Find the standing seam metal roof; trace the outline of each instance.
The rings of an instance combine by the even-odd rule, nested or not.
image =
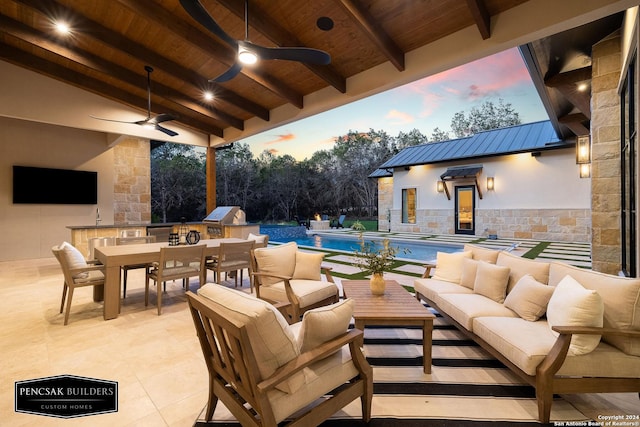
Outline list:
[[[435,163],[465,159],[511,154],[523,152],[537,151],[545,149],[567,147],[573,145],[573,141],[569,142],[559,139],[549,120],[481,132],[472,136],[446,141],[429,143],[405,148],[399,153],[381,165],[378,169],[387,169],[399,167]],[[369,176],[377,176],[376,172]]]

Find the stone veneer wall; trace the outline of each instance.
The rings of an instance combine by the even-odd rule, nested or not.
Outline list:
[[[497,234],[499,238],[510,239],[532,239],[546,241],[591,242],[591,217],[589,209],[487,209],[485,210],[476,210],[476,236],[484,236],[491,234]],[[401,211],[397,210],[392,211],[392,230],[396,232],[413,232],[443,234],[454,234],[454,212],[451,208],[446,210],[417,210],[417,224],[400,224]]]
[[[389,216],[393,206],[393,177],[378,178],[378,231],[389,231],[390,225]]]
[[[621,240],[620,213],[621,209],[620,162],[621,147],[620,140],[620,98],[617,90],[621,69],[621,41],[619,33],[615,33],[593,46],[592,53],[591,142],[592,146],[591,196],[592,200],[592,268],[597,271],[613,274],[617,274],[621,268]]]
[[[150,160],[150,140],[129,137],[114,147],[114,224],[151,223],[151,193]]]

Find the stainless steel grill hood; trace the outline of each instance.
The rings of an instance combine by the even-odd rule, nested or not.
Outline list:
[[[238,206],[221,206],[216,208],[202,221],[209,224],[226,225],[246,225],[246,216],[244,211]]]

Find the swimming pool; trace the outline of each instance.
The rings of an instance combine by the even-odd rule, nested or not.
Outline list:
[[[285,243],[294,241],[300,246],[304,246],[318,248],[353,252],[359,248],[357,237],[320,235],[307,235],[305,230],[303,234],[291,229],[282,234],[271,228],[260,231],[270,235],[269,241]],[[463,250],[461,246],[427,243],[412,242],[401,240],[392,240],[391,245],[399,249],[396,258],[422,261],[426,261],[435,259],[438,252],[444,252],[451,253]],[[381,241],[380,239],[365,238],[366,242],[372,242],[377,243]],[[404,253],[405,249],[409,252]]]

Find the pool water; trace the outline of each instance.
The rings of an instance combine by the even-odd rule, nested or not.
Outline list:
[[[352,252],[359,249],[359,243],[357,237],[318,235],[307,235],[306,230],[302,227],[279,227],[277,228],[261,228],[261,232],[270,235],[269,241],[285,243],[293,241],[300,246],[347,251]],[[422,243],[416,242],[410,242],[399,240],[391,240],[391,245],[399,249],[396,258],[423,261],[435,260],[438,252],[454,253],[463,249],[459,246],[435,244],[426,242]],[[377,240],[364,238],[367,243],[372,242],[377,246],[381,246],[381,241]]]

